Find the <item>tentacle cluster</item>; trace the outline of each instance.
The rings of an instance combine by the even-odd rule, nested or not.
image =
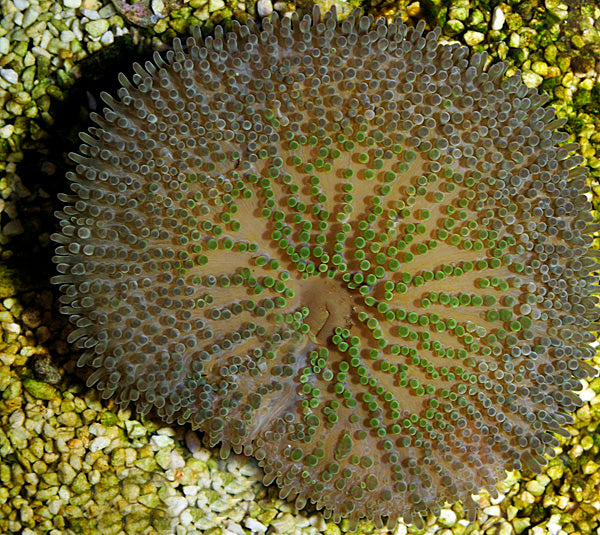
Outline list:
[[[154,410],[168,422],[188,423],[204,432],[209,444],[255,456],[264,468],[266,484],[274,481],[301,508],[310,500],[332,518],[417,521],[445,501],[468,500],[471,492],[494,486],[506,467],[539,470],[580,401],[573,392],[593,370],[587,363],[598,313],[592,294],[596,254],[592,253],[585,172],[552,109],[542,107],[546,100],[515,77],[504,79],[505,63],[485,68],[486,54],[469,55],[466,47],[437,45],[439,34],[354,14],[344,21],[315,9],[312,16],[252,23],[203,39],[197,29],[185,44],[175,39],[173,50],[135,69],[131,82],[122,75],[117,99],[104,94],[107,107],[83,139],[63,211],[58,214],[62,229],[54,237],[62,307],[75,327],[68,339],[83,351],[79,364],[91,371],[88,382],[123,406],[133,402],[141,413]]]

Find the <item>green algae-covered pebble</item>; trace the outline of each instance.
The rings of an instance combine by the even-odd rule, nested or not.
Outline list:
[[[44,400],[51,400],[57,397],[58,393],[55,387],[43,382],[28,378],[23,380],[23,388],[33,397],[37,399]]]

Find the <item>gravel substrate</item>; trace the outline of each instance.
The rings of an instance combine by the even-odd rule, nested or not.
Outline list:
[[[103,54],[135,54],[152,49],[164,49],[175,35],[187,33],[194,23],[209,28],[222,21],[269,15],[274,9],[284,14],[296,9],[293,3],[264,0],[241,2],[219,0],[141,1],[133,11],[127,2],[90,0],[0,0],[0,533],[27,535],[114,534],[209,535],[342,533],[348,526],[324,522],[318,511],[298,511],[260,483],[260,471],[253,461],[237,455],[223,462],[217,452],[202,448],[199,437],[187,428],[172,428],[138,418],[128,410],[120,411],[87,387],[73,370],[73,352],[66,342],[67,324],[57,311],[56,297],[48,281],[56,192],[65,186],[61,175],[68,164],[63,150],[56,150],[56,140],[64,135],[72,144],[78,127],[63,128],[66,113],[84,122],[89,108],[96,107],[94,82],[85,78],[90,65],[101,70]],[[557,0],[501,3],[432,0],[427,2],[375,2],[374,13],[413,22],[424,16],[431,25],[441,24],[445,41],[458,41],[511,62],[509,73],[521,69],[526,83],[549,93],[591,168],[590,181],[597,203],[600,171],[598,122],[600,107],[597,61],[600,53],[600,7],[596,4],[561,3]],[[444,509],[438,521],[431,518],[424,532],[445,535],[596,534],[600,509],[600,379],[594,379],[579,393],[586,404],[578,411],[572,439],[562,441],[557,455],[539,477],[512,472],[501,486],[497,500],[485,495],[478,497],[481,508],[475,523],[465,521],[460,503]],[[393,532],[398,535],[419,531],[399,523]],[[359,533],[376,533],[371,523],[362,522]],[[86,97],[85,105],[72,99],[75,89]],[[338,12],[347,13],[356,2],[339,4]],[[320,3],[325,9],[334,2]]]

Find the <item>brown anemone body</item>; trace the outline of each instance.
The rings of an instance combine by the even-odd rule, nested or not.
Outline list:
[[[56,260],[64,310],[76,327],[69,338],[83,351],[79,364],[92,370],[88,382],[119,403],[204,431],[207,444],[255,456],[265,469],[265,483],[274,482],[301,508],[309,499],[333,519],[415,520],[449,500],[463,499],[472,512],[469,494],[483,487],[491,490],[506,468],[540,469],[580,400],[573,392],[592,370],[583,360],[592,356],[590,326],[598,315],[591,292],[593,266],[585,173],[554,116],[545,99],[513,77],[504,81],[505,63],[485,69],[487,57],[454,45],[438,46],[439,31],[428,32],[353,14],[344,22],[315,10],[312,17],[264,20],[263,27],[233,23],[233,32],[202,39],[198,31],[163,57],[136,67],[132,82],[123,78],[117,99],[105,95],[107,108],[83,141],[61,221]]]

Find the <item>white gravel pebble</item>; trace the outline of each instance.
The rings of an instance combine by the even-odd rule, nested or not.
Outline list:
[[[104,436],[100,436],[96,438],[90,443],[90,450],[91,452],[95,452],[105,448],[111,443],[111,439],[108,437]]]
[[[0,37],[0,54],[8,54],[8,53],[10,49],[10,42],[8,38],[4,37]]]
[[[114,35],[112,31],[108,30],[101,36],[100,41],[101,43],[105,45],[109,45],[113,43],[114,41]]]
[[[150,6],[152,10],[155,15],[162,16],[164,17],[165,4],[164,0],[151,0]]]
[[[45,49],[47,48],[49,43],[53,37],[52,33],[48,30],[43,33],[40,40],[36,47],[34,47],[35,50],[35,48],[43,50],[45,54],[49,57],[52,57],[48,51]]]
[[[60,36],[60,40],[64,43],[69,43],[75,39],[76,37],[73,31],[69,30],[65,30],[61,32]]]
[[[266,526],[260,522],[253,518],[249,517],[244,521],[244,525],[252,532],[264,532],[267,530],[267,526]]]
[[[63,5],[67,8],[76,9],[80,7],[82,2],[80,1],[82,0],[63,0]]]
[[[193,497],[197,495],[200,489],[200,487],[193,485],[187,485],[182,488],[183,492],[185,496]]]
[[[157,449],[161,449],[172,446],[174,442],[172,438],[162,435],[155,435],[150,438],[150,443],[152,447]]]
[[[10,124],[8,124],[1,127],[0,128],[0,138],[3,139],[7,139],[11,137],[14,131],[14,125]]]
[[[180,515],[188,506],[188,501],[184,497],[180,496],[170,496],[163,501],[168,508],[168,514],[172,517],[176,517]]]
[[[135,420],[126,420],[125,423],[127,434],[130,438],[139,438],[145,436],[147,432],[143,425],[139,422]]]
[[[95,485],[99,483],[101,478],[101,474],[99,470],[93,470],[88,473],[88,480],[90,484],[91,485]]]
[[[224,0],[209,0],[209,11],[212,12],[219,10],[225,7],[225,3]]]
[[[233,534],[241,535],[245,535],[245,533],[242,527],[238,524],[234,522],[230,521],[229,521],[226,527],[226,530]]]
[[[19,324],[15,323],[8,323],[4,325],[5,330],[9,333],[16,334],[20,334],[21,328]],[[8,236],[12,235],[16,235],[14,232],[10,232],[7,234],[6,230],[9,225],[15,221],[11,221],[5,226],[3,230],[3,234]],[[22,234],[23,229],[21,225],[21,232],[18,232],[18,234]],[[16,428],[20,428],[20,426],[15,426]],[[20,222],[16,221],[18,222],[20,226]]]
[[[596,394],[594,390],[590,388],[587,388],[583,390],[578,394],[580,398],[584,402],[588,402],[592,400],[596,397]]]
[[[256,4],[257,13],[261,17],[265,17],[271,15],[273,11],[273,5],[271,0],[259,0]]]
[[[98,14],[103,18],[110,18],[112,15],[116,14],[116,11],[113,4],[108,4],[98,10]]]
[[[0,76],[7,82],[11,84],[16,84],[18,81],[18,76],[17,72],[13,69],[0,69]]]
[[[9,420],[11,427],[18,427],[22,426],[25,420],[25,414],[22,410],[18,409],[11,413]]]
[[[94,435],[97,436],[104,436],[106,433],[106,427],[98,422],[93,422],[89,427],[89,432]]]
[[[450,528],[457,522],[457,517],[456,513],[452,510],[447,508],[441,510],[439,517],[438,522],[442,527]]]
[[[26,28],[33,24],[37,19],[41,12],[41,9],[36,6],[28,9],[25,13],[22,23],[22,28]]]
[[[17,10],[22,11],[28,8],[30,4],[28,0],[13,0],[14,5]]]
[[[48,510],[51,514],[56,515],[60,510],[63,504],[62,500],[58,498],[56,498],[51,500],[48,504]]]
[[[83,33],[81,29],[79,20],[77,19],[71,24],[70,29],[75,35],[78,40],[82,40],[83,38]]]
[[[538,87],[543,81],[543,77],[539,75],[532,71],[524,71],[522,74],[522,80],[525,85],[530,88]]]
[[[71,497],[71,493],[67,486],[63,485],[59,487],[58,494],[59,498],[64,502],[68,502],[69,501]]]
[[[558,522],[560,522],[560,515],[552,515],[549,522],[548,522],[546,527],[548,531],[551,535],[558,535],[562,529],[562,525]]]
[[[98,20],[100,17],[99,13],[95,10],[89,9],[82,9],[82,14],[90,20]]]
[[[293,515],[289,513],[285,513],[280,516],[276,517],[271,523],[270,527],[274,533],[294,533],[296,526],[296,520]]]
[[[488,516],[495,517],[496,517],[500,516],[501,512],[500,507],[496,505],[497,506],[493,506],[487,507],[483,509],[483,513]]]
[[[501,8],[497,6],[494,11],[491,23],[491,30],[499,30],[503,27],[505,20],[505,16]]]
[[[179,521],[181,525],[185,526],[189,526],[193,522],[193,518],[189,509],[185,509],[181,514],[179,518]]]
[[[465,42],[470,46],[473,46],[480,43],[485,39],[485,35],[481,32],[474,31],[468,30],[470,31],[465,32],[464,37]]]
[[[186,463],[185,462],[182,455],[177,451],[172,451],[171,454],[170,465],[170,469],[176,470],[184,467]]]

